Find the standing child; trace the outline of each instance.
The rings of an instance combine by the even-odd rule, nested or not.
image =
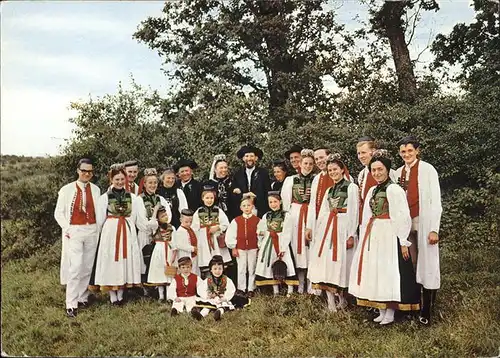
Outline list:
[[[246,292],[248,288],[248,297],[253,297],[255,286],[255,272],[257,260],[258,240],[257,228],[260,221],[259,217],[253,214],[254,206],[254,200],[255,196],[252,192],[243,194],[240,207],[243,214],[235,218],[231,223],[226,233],[226,244],[232,251],[233,256],[236,257],[238,274],[238,279],[237,283],[239,291]],[[246,277],[248,271],[248,286]]]
[[[178,251],[178,256],[182,257],[186,256],[191,257],[192,265],[192,272],[196,274],[196,275],[200,275],[200,272],[198,264],[198,240],[197,236],[195,232],[191,227],[193,219],[193,211],[189,209],[183,209],[181,212],[180,222],[180,226],[175,232],[173,236],[173,240],[172,244]]]
[[[171,315],[174,316],[183,312],[184,308],[186,308],[186,312],[191,312],[196,303],[196,296],[201,280],[199,277],[191,272],[192,268],[192,263],[190,257],[181,257],[178,261],[179,273],[175,276],[167,290],[167,299],[172,300],[173,301]]]
[[[293,227],[290,214],[282,210],[281,203],[281,198],[279,192],[273,191],[268,193],[268,203],[271,210],[266,213],[258,224],[258,232],[260,237],[259,244],[259,252],[257,260],[256,273],[256,286],[261,286],[272,285],[274,294],[279,294],[279,284],[283,282],[288,285],[288,294],[293,293],[293,286],[298,286],[299,283],[295,275],[295,270],[290,250],[290,245]],[[285,280],[278,280],[273,273],[273,264],[278,261],[282,261],[286,266]]]
[[[168,286],[177,272],[177,266],[176,262],[177,251],[172,244],[172,237],[175,229],[169,222],[169,217],[166,208],[162,206],[158,209],[157,218],[159,226],[153,237],[155,244],[151,257],[148,276],[146,285],[150,286],[154,286],[158,287],[159,299],[160,302],[165,300],[165,286]]]
[[[209,262],[214,255],[222,255],[226,265],[232,261],[227,247],[225,247],[225,242],[219,242],[218,238],[220,234],[226,231],[229,225],[229,222],[225,212],[215,205],[216,189],[213,185],[204,185],[202,189],[202,199],[203,205],[196,210],[193,218],[192,229],[196,232],[198,239],[198,263],[201,273],[203,279],[208,272],[208,266]]]
[[[224,266],[224,261],[221,255],[216,255],[209,261],[209,268],[210,272],[205,280],[201,282],[198,291],[200,297],[197,303],[197,307],[192,310],[192,314],[196,319],[200,320],[208,315],[212,311],[214,311],[214,319],[219,321],[226,310],[235,310],[235,305],[240,305],[241,308],[244,305],[241,301],[241,296],[237,297],[238,302],[233,302],[233,299],[236,299],[235,293],[236,289],[232,280],[223,274]],[[248,304],[248,299],[243,298],[247,302]]]

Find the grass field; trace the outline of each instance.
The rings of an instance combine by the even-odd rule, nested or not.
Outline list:
[[[54,261],[39,257],[8,263],[2,266],[2,351],[9,355],[76,356],[156,356],[160,355],[179,356],[317,356],[466,357],[475,356],[490,357],[499,355],[500,339],[500,249],[485,250],[462,254],[448,252],[442,251],[443,271],[443,287],[439,292],[436,319],[432,327],[422,328],[413,321],[405,321],[385,328],[373,323],[365,310],[355,307],[339,313],[327,313],[322,298],[305,296],[281,297],[257,296],[249,307],[243,310],[226,314],[219,323],[210,316],[200,323],[187,315],[173,318],[169,316],[170,305],[142,299],[131,301],[122,307],[111,307],[106,297],[99,298],[98,302],[85,311],[81,311],[76,319],[66,319],[64,312],[64,291],[59,284],[58,269]]]

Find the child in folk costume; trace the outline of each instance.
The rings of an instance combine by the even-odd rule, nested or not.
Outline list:
[[[195,231],[191,228],[193,219],[193,212],[189,209],[183,209],[181,213],[180,222],[180,226],[174,233],[172,245],[178,250],[178,256],[181,257],[187,256],[191,258],[192,264],[192,272],[197,275],[200,275],[200,272],[198,262],[198,239]]]
[[[165,199],[156,193],[158,183],[157,172],[155,168],[148,168],[144,170],[142,193],[138,196],[142,198],[146,211],[147,220],[151,220],[155,207],[162,206],[164,212],[163,219],[170,223],[171,217],[171,211]],[[152,246],[154,231],[146,231],[139,229],[138,234],[139,248],[141,249],[143,261],[143,266],[141,271],[142,275],[142,282],[146,283],[147,281],[153,245]],[[145,294],[147,294],[145,287]]]
[[[319,289],[327,291],[328,307],[331,311],[337,311],[334,294],[338,295],[340,308],[344,308],[347,304],[343,294],[347,290],[355,236],[358,225],[358,186],[344,178],[346,166],[339,153],[329,155],[327,162],[327,171],[335,184],[327,190],[322,203],[317,221],[317,225],[314,236],[311,251],[309,271],[309,278],[312,283],[313,289]]]
[[[179,273],[175,276],[167,290],[167,299],[173,301],[171,313],[171,317],[183,312],[185,307],[187,313],[191,312],[196,304],[196,295],[199,290],[200,285],[202,281],[199,277],[191,272],[192,266],[191,258],[186,256],[178,259],[178,265]]]
[[[369,164],[369,168],[374,178],[377,182],[377,186],[371,188],[368,193],[369,205],[365,205],[363,211],[363,224],[360,231],[361,240],[355,253],[349,280],[349,292],[357,298],[357,305],[379,308],[380,314],[373,320],[383,325],[394,322],[395,309],[406,311],[418,310],[420,298],[408,247],[412,244],[407,239],[411,226],[411,220],[405,193],[401,187],[390,180],[389,173],[391,162],[387,155],[387,151],[380,150],[375,152]]]
[[[284,211],[281,206],[281,198],[279,192],[273,191],[268,193],[268,203],[271,210],[264,215],[258,225],[259,241],[259,249],[256,270],[256,287],[271,285],[273,288],[274,295],[279,294],[279,286],[282,282],[288,285],[288,296],[293,292],[293,286],[298,286],[299,282],[296,278],[292,255],[290,251],[290,245],[293,227],[293,223],[290,214]],[[277,278],[272,269],[278,260],[286,265],[286,271],[284,279]]]
[[[219,240],[219,236],[226,231],[229,225],[229,221],[224,211],[214,205],[216,194],[216,188],[212,185],[204,185],[202,188],[202,199],[203,205],[194,212],[192,227],[195,232],[198,239],[198,263],[201,273],[202,279],[208,272],[208,265],[211,258],[215,255],[221,255],[227,265],[232,261],[229,251],[225,244],[224,240]]]
[[[234,310],[235,306],[242,307],[249,302],[246,298],[239,296],[235,296],[236,289],[231,279],[223,274],[224,266],[224,261],[221,255],[216,255],[209,261],[209,266],[210,272],[206,279],[201,282],[198,291],[199,296],[196,307],[192,310],[192,314],[196,319],[200,320],[208,315],[213,310],[215,320],[220,320],[225,311]]]
[[[233,256],[236,257],[238,274],[238,291],[246,292],[248,288],[248,296],[253,297],[255,286],[255,272],[257,260],[258,242],[258,233],[257,228],[260,221],[259,217],[253,214],[254,208],[254,200],[255,196],[252,192],[243,194],[240,206],[242,214],[234,219],[230,224],[225,237],[228,248],[232,249]],[[248,286],[246,277],[248,272]]]
[[[156,218],[156,212],[154,211],[151,220],[148,221],[144,204],[141,198],[126,191],[124,187],[126,175],[123,165],[113,165],[108,174],[111,184],[111,188],[99,198],[96,209],[96,216],[98,227],[100,231],[100,237],[95,266],[95,275],[94,282],[95,286],[100,286],[101,291],[109,291],[111,302],[116,305],[122,304],[124,287],[141,286],[141,252],[138,244],[136,227],[143,231],[152,231],[157,229],[158,225]]]
[[[397,170],[397,175],[399,183],[406,192],[412,223],[409,239],[412,244],[410,251],[413,263],[416,268],[416,281],[422,285],[423,290],[419,322],[426,326],[430,323],[431,309],[434,303],[436,292],[440,287],[440,274],[439,251],[438,245],[440,221],[442,212],[440,188],[438,174],[432,165],[419,159],[420,144],[415,137],[410,136],[402,139],[399,143],[399,153],[406,164]]]
[[[159,299],[160,302],[165,300],[165,286],[167,286],[171,283],[172,279],[177,273],[177,251],[172,244],[172,237],[175,229],[169,222],[169,217],[165,208],[163,206],[158,209],[157,218],[159,227],[153,237],[155,243],[153,252],[152,252],[150,265],[146,285],[150,286],[154,286],[158,287]]]
[[[314,150],[306,149],[301,150],[300,173],[286,178],[281,191],[283,210],[289,212],[293,227],[291,242],[291,247],[299,282],[298,292],[303,294],[306,277],[306,271],[308,266],[309,256],[309,240],[306,240],[305,232],[307,224],[308,210],[311,194],[311,188],[314,177],[313,171],[314,165]],[[310,286],[308,283],[308,291],[310,291]]]
[[[370,136],[364,136],[358,140],[356,147],[357,152],[357,156],[359,160],[364,167],[361,171],[358,176],[359,196],[359,203],[360,207],[359,212],[359,220],[361,224],[363,210],[365,199],[370,188],[378,184],[368,169],[368,165],[373,155],[373,153],[377,148],[376,143],[374,138]],[[392,169],[391,169],[389,174],[390,178],[393,182],[397,182],[396,172]]]

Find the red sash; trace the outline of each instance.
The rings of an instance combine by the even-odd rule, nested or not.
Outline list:
[[[193,228],[181,226],[184,228],[185,228],[188,233],[189,237],[190,245],[196,247],[197,247],[198,243],[197,244],[197,239],[196,235],[192,229]],[[198,255],[194,252],[192,252],[191,255],[192,258],[196,257]]]
[[[358,273],[357,284],[360,285],[361,279],[362,268],[364,251],[365,246],[370,236],[373,224],[376,218],[377,219],[390,219],[390,217],[388,213],[377,216],[372,216],[369,221],[367,225],[366,231],[363,239],[359,261],[358,268]]]
[[[279,256],[280,251],[279,244],[279,239],[278,232],[274,231],[269,231],[273,246],[277,255]]]
[[[126,217],[124,216],[116,216],[108,215],[107,218],[114,218],[118,219],[118,224],[116,233],[115,244],[115,253],[114,260],[117,261],[119,260],[119,254],[120,238],[123,238],[122,246],[123,254],[123,259],[127,259],[127,238],[126,221]]]
[[[206,234],[209,246],[213,251],[215,248],[213,240],[212,235],[210,232],[210,227],[218,225],[218,224],[213,223],[215,224],[203,225],[200,227],[206,229]]]
[[[332,261],[337,261],[338,241],[338,213],[347,213],[347,209],[341,208],[339,209],[334,209],[330,212],[326,227],[318,255],[318,257],[321,257],[329,228],[331,227],[333,221],[333,227],[331,235],[332,245]]]
[[[300,208],[299,218],[298,231],[297,253],[298,254],[302,254],[302,243],[303,227],[307,225],[307,221],[308,203],[302,203]]]
[[[368,169],[367,173],[368,173],[365,177],[363,181],[364,181],[363,189],[363,193],[360,192],[360,196],[359,201],[360,205],[359,220],[359,224],[363,223],[362,222],[362,218],[365,199],[370,188],[377,185],[376,181],[373,177],[370,171]]]
[[[319,213],[324,195],[325,195],[326,191],[329,187],[333,186],[334,182],[333,181],[328,174],[319,173],[319,177],[318,184],[315,201],[316,214],[316,218],[319,214]]]

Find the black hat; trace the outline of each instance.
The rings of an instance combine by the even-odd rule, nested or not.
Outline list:
[[[184,265],[190,263],[192,264],[192,261],[190,257],[186,256],[179,258],[178,261],[178,266]]]
[[[358,143],[363,142],[374,142],[375,140],[372,136],[366,135],[368,136],[364,136],[358,139]]]
[[[138,161],[136,160],[129,160],[131,161],[126,161],[124,164],[125,167],[136,166],[138,165]]]
[[[216,264],[224,265],[223,257],[220,255],[214,255],[210,261],[209,260],[209,265],[208,265],[210,269],[212,269],[210,268]]]
[[[192,210],[188,209],[182,209],[181,211],[181,215],[184,216],[192,217],[194,214],[194,212]]]
[[[245,154],[250,153],[254,153],[258,158],[262,160],[263,154],[262,150],[254,146],[249,146],[245,145],[240,148],[237,153],[237,157],[240,159],[242,159]]]
[[[419,148],[420,144],[420,143],[416,137],[410,135],[401,139],[397,144],[398,147],[402,145],[405,145],[412,144],[415,149]]]
[[[281,196],[280,191],[268,191],[268,197],[272,196],[277,197],[281,200]]]
[[[303,148],[301,146],[294,144],[289,150],[285,152],[285,158],[289,159],[289,158],[292,153],[296,153],[296,152],[300,154]]]
[[[213,182],[209,181],[207,181],[201,185],[201,191],[202,193],[206,191],[208,191],[217,192],[218,190],[216,186]]]
[[[189,167],[193,170],[198,168],[198,167],[197,163],[193,160],[189,159],[182,159],[176,163],[173,167],[173,168],[176,174],[178,172],[180,168],[185,167]]]
[[[158,214],[162,212],[166,212],[166,208],[165,207],[161,205],[162,206],[159,206],[157,213]]]

